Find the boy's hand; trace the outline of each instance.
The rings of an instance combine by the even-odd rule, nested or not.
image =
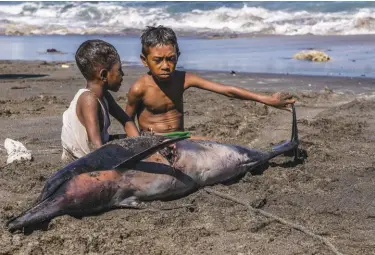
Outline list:
[[[296,101],[291,94],[287,93],[283,93],[277,92],[278,93],[274,93],[270,98],[270,100],[268,104],[269,105],[279,109],[286,110],[292,112],[291,105],[295,103]]]

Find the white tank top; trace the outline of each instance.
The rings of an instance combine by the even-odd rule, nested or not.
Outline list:
[[[62,160],[82,157],[90,152],[89,145],[89,141],[86,129],[82,124],[79,119],[76,113],[76,109],[78,100],[82,93],[91,90],[87,89],[80,89],[76,94],[73,99],[68,109],[64,112],[63,117],[63,123],[61,136],[63,151]],[[103,128],[101,132],[101,138],[103,143],[107,143],[109,139],[108,129],[110,125],[110,121],[108,109],[108,102],[104,97],[103,99],[105,107],[99,98],[98,99],[102,110],[104,123],[103,124]]]

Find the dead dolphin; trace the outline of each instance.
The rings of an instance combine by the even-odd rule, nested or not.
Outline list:
[[[58,173],[48,181],[46,186],[53,187],[45,189],[41,200],[34,206],[20,216],[10,220],[7,224],[9,231],[14,231],[32,225],[34,226],[44,221],[48,221],[55,217],[66,214],[78,217],[116,208],[134,207],[139,202],[159,199],[161,200],[183,196],[205,186],[223,182],[239,176],[277,156],[290,151],[296,151],[295,157],[298,157],[298,140],[296,114],[293,106],[293,124],[291,140],[274,147],[270,152],[262,152],[241,146],[224,144],[209,141],[187,140],[177,142],[174,148],[168,148],[171,152],[166,161],[162,163],[147,160],[137,161],[150,155],[146,150],[134,157],[128,156],[129,160],[125,160],[119,167],[98,169],[97,167],[91,171],[87,168],[81,173],[70,170],[67,178],[60,177],[65,175]],[[56,179],[63,178],[65,181],[56,181]],[[115,154],[113,160],[119,155]],[[164,146],[160,145],[157,149]]]

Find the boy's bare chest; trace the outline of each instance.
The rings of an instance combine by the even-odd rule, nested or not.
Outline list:
[[[148,90],[143,99],[143,103],[145,108],[151,113],[158,114],[165,113],[169,111],[174,110],[182,111],[183,107],[182,108],[183,98],[183,91],[179,91],[176,89],[172,89],[163,91],[158,88],[153,88]]]

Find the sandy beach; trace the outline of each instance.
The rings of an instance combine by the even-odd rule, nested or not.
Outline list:
[[[153,202],[147,205],[156,208],[192,203],[193,207],[166,211],[113,210],[100,215],[78,219],[68,216],[55,218],[46,230],[39,230],[27,235],[20,233],[10,234],[4,226],[7,219],[19,214],[34,203],[47,179],[62,166],[61,161],[60,134],[62,114],[78,89],[84,86],[84,81],[74,63],[34,61],[0,61],[0,183],[0,254],[236,254],[333,254],[326,246],[303,233],[261,216],[250,213],[242,206],[200,191],[178,200],[167,202]],[[344,254],[375,254],[375,215],[374,188],[375,168],[373,156],[375,152],[375,135],[374,80],[363,78],[337,78],[318,76],[302,76],[237,73],[235,77],[228,72],[212,72],[198,71],[201,76],[224,83],[236,85],[266,93],[277,91],[288,91],[293,93],[297,99],[296,108],[302,149],[309,155],[304,164],[294,165],[287,156],[274,159],[263,173],[250,173],[234,183],[214,186],[215,190],[224,192],[264,210],[306,227],[329,240]],[[291,114],[255,103],[229,99],[225,97],[192,89],[185,93],[185,127],[194,134],[208,136],[223,142],[243,145],[264,150],[290,137],[291,129]],[[34,158],[32,162],[5,164],[7,156],[3,144],[5,138],[11,138],[22,142],[33,154]],[[123,67],[126,74],[121,90],[114,95],[121,106],[125,106],[127,89],[145,69],[137,67]],[[122,132],[121,126],[113,119],[111,133]],[[70,68],[62,68],[61,64],[68,64]]]

